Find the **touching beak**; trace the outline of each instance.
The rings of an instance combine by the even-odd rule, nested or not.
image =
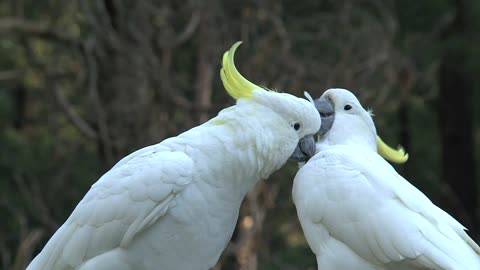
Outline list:
[[[315,106],[320,114],[322,122],[321,123],[321,127],[318,133],[319,136],[322,136],[328,132],[331,128],[334,122],[335,116],[335,111],[333,102],[329,99],[325,97],[321,97],[321,98],[315,100],[314,102]]]
[[[290,160],[298,162],[305,162],[307,161],[316,154],[316,145],[315,139],[313,135],[308,135],[301,139],[298,144],[292,155],[290,156]]]

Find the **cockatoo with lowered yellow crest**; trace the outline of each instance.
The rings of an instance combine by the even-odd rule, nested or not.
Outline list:
[[[365,270],[422,269],[451,270],[480,270],[480,248],[466,233],[464,227],[447,213],[433,204],[425,195],[397,173],[391,165],[381,157],[396,163],[405,162],[408,157],[402,149],[394,150],[382,142],[378,136],[370,113],[364,109],[352,93],[343,89],[329,89],[315,103],[322,118],[322,124],[317,145],[317,154],[300,169],[294,180],[293,197],[299,219],[309,245],[316,257],[319,270],[337,270],[346,269]]]
[[[236,105],[223,110],[214,118],[177,136],[139,150],[122,159],[93,185],[67,220],[52,237],[41,252],[28,266],[28,270],[194,270],[205,270],[213,267],[230,239],[237,221],[240,205],[245,195],[261,179],[265,179],[287,161],[298,145],[302,154],[313,155],[315,151],[314,135],[319,131],[321,120],[312,102],[284,93],[269,91],[251,83],[238,73],[233,61],[235,51],[240,43],[236,43],[224,56],[221,77],[227,92],[237,100]]]

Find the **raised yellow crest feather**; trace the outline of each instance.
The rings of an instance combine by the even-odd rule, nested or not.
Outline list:
[[[253,90],[257,89],[261,89],[263,88],[252,83],[245,78],[240,74],[235,66],[234,61],[234,55],[236,50],[242,42],[238,41],[229,50],[224,53],[222,61],[222,67],[220,71],[220,75],[224,86],[227,91],[234,99],[245,98],[249,98],[253,95]]]
[[[388,146],[378,135],[376,139],[377,141],[377,150],[379,154],[387,160],[399,164],[404,163],[408,160],[409,156],[402,147],[397,148],[399,149],[394,149],[389,146]]]

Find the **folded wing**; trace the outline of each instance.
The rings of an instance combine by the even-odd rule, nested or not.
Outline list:
[[[193,161],[183,152],[153,151],[142,152],[110,170],[95,183],[75,209],[69,218],[58,230],[50,240],[42,251],[32,262],[27,269],[72,269],[89,259],[115,248],[127,246],[137,234],[159,220],[168,210],[170,201],[192,180]]]
[[[408,265],[433,269],[480,269],[480,248],[466,233],[464,227],[451,216],[436,206],[422,193],[397,173],[388,163],[375,153],[368,153],[349,148],[329,150],[320,158],[302,168],[297,177],[310,178],[317,186],[309,189],[308,202],[304,203],[308,209],[308,214],[313,222],[321,223],[333,237],[344,243],[364,259],[378,265]]]

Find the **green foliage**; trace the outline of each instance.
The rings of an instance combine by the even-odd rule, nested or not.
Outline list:
[[[438,24],[442,17],[452,12],[453,7],[451,5],[451,1],[445,0],[426,0],[413,2],[397,0],[395,3],[395,9],[400,25],[401,30],[403,33],[420,32],[427,33],[433,30]]]

